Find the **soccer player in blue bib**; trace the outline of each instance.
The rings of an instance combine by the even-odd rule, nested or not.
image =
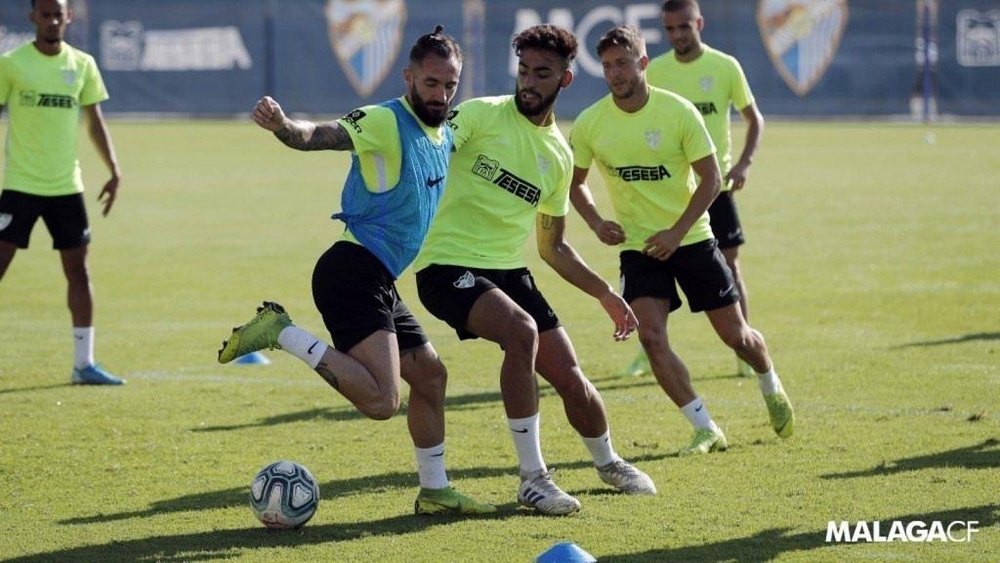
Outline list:
[[[381,104],[358,108],[338,120],[319,124],[289,119],[275,100],[264,96],[252,110],[253,120],[288,146],[300,150],[352,150],[351,168],[342,193],[341,211],[333,216],[346,224],[344,235],[319,258],[312,277],[313,299],[333,340],[333,347],[294,324],[280,305],[266,301],[252,321],[235,329],[218,354],[222,364],[260,349],[281,349],[301,359],[366,416],[380,421],[392,417],[400,406],[400,379],[406,380],[411,390],[407,411],[408,425],[415,447],[421,488],[414,507],[417,514],[493,512],[495,507],[470,499],[451,488],[444,467],[444,405],[447,371],[420,326],[398,294],[394,281],[415,257],[434,216],[444,185],[453,144],[451,131],[444,125],[458,85],[462,64],[461,48],[438,27],[435,32],[421,37],[411,49],[409,65],[403,70],[407,94]]]

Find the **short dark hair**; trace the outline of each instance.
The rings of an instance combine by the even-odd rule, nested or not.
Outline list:
[[[461,49],[457,42],[450,36],[443,33],[443,25],[437,25],[432,33],[426,34],[420,37],[413,46],[410,51],[409,58],[411,64],[420,64],[427,56],[432,54],[440,57],[446,59],[453,57],[457,60],[460,65],[463,61],[463,54]]]
[[[512,44],[516,55],[520,56],[524,50],[534,48],[549,51],[555,53],[566,61],[567,65],[575,59],[578,47],[577,39],[569,30],[550,24],[541,24],[527,28],[513,37]]]
[[[646,55],[646,49],[645,42],[638,28],[632,25],[627,24],[614,27],[607,31],[598,41],[596,49],[598,56],[600,56],[611,47],[615,46],[622,47],[631,55],[638,57]]]
[[[661,8],[663,13],[669,13],[678,12],[688,8],[692,8],[696,11],[700,13],[700,7],[697,0],[665,0]]]

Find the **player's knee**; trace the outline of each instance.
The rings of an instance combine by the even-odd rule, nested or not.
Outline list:
[[[359,405],[359,410],[366,416],[374,420],[387,420],[393,417],[398,411],[400,407],[400,397],[398,392],[389,394],[365,405]]]
[[[639,340],[644,350],[657,350],[661,348],[667,348],[666,332],[664,328],[658,327],[647,327],[641,324],[638,330]]]
[[[532,355],[537,350],[538,342],[538,333],[537,326],[533,318],[525,313],[518,313],[511,323],[505,336],[504,341],[501,345],[506,353],[515,353],[519,355]]]

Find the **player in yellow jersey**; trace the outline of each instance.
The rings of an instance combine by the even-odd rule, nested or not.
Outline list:
[[[792,408],[774,368],[762,335],[747,324],[738,306],[739,292],[712,233],[707,210],[720,189],[721,175],[715,156],[715,148],[698,110],[688,101],[675,94],[647,85],[645,75],[648,59],[641,34],[634,26],[618,26],[605,33],[596,47],[611,94],[581,112],[574,124],[571,137],[575,169],[571,188],[574,205],[602,241],[622,247],[621,262],[622,293],[638,317],[640,339],[659,384],[696,429],[691,444],[680,451],[683,455],[727,449],[726,438],[693,388],[686,366],[670,347],[666,329],[668,314],[682,305],[676,284],[685,292],[693,312],[704,311],[720,338],[756,370],[774,432],[783,438],[792,435],[794,420]],[[603,220],[585,183],[591,165],[596,165],[607,185],[618,222]]]
[[[67,0],[32,0],[30,18],[36,28],[35,40],[0,56],[0,113],[9,106],[9,123],[3,184],[0,193],[0,280],[11,263],[18,248],[28,248],[31,232],[39,217],[44,221],[53,239],[53,248],[59,250],[63,270],[68,283],[68,304],[71,314],[74,342],[74,364],[70,380],[76,384],[120,385],[126,382],[105,371],[94,359],[93,299],[87,261],[90,232],[83,196],[84,188],[77,154],[80,108],[87,118],[89,136],[111,174],[98,196],[105,217],[115,204],[121,176],[111,137],[103,118],[99,103],[109,97],[93,57],[64,42],[66,29],[73,19]]]
[[[551,516],[579,511],[580,502],[554,484],[540,450],[537,384],[534,371],[550,382],[562,399],[566,415],[590,452],[600,479],[628,494],[653,494],[657,491],[649,477],[619,457],[613,449],[605,409],[599,393],[582,372],[567,333],[535,284],[520,251],[534,225],[539,254],[562,277],[599,301],[615,324],[615,339],[624,339],[636,328],[633,314],[622,298],[585,264],[563,237],[573,156],[555,121],[553,107],[560,91],[572,81],[571,65],[578,43],[570,31],[550,25],[538,25],[520,32],[512,42],[519,60],[515,95],[473,99],[459,105],[448,120],[454,131],[456,151],[449,168],[448,184],[437,215],[415,264],[419,296],[428,311],[454,328],[461,339],[483,338],[499,344],[505,355],[500,371],[501,392],[520,467],[519,502]]]
[[[749,320],[748,298],[738,253],[739,247],[746,242],[733,193],[744,188],[750,166],[762,135],[764,123],[739,62],[733,57],[702,42],[700,34],[705,24],[697,0],[666,0],[662,6],[661,20],[674,49],[650,61],[646,74],[649,84],[678,94],[692,102],[702,115],[710,135],[717,148],[717,156],[723,176],[721,191],[709,209],[711,227],[740,292],[740,307],[745,319]],[[747,126],[743,147],[738,160],[734,164],[731,146],[730,105],[739,111]],[[625,372],[631,376],[649,372],[648,360],[641,350]],[[748,377],[753,375],[753,369],[737,357],[737,373]]]

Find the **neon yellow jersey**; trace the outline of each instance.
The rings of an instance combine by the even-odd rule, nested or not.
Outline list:
[[[354,148],[354,153],[358,156],[362,177],[368,190],[374,193],[388,191],[398,184],[402,160],[401,143],[395,115],[390,108],[377,105],[371,105],[356,109],[337,120],[351,138]],[[434,143],[439,145],[444,140],[442,127],[429,127],[419,119],[404,96],[398,98],[405,108],[416,118],[418,123]]]
[[[517,111],[513,95],[472,99],[460,104],[451,115],[449,125],[453,128],[456,151],[450,164],[446,188],[436,216],[415,264],[416,271],[432,264],[451,265],[493,269],[512,269],[526,266],[521,250],[534,225],[537,213],[564,217],[568,211],[568,191],[572,173],[572,154],[568,144],[555,123],[538,127]]]
[[[77,156],[77,143],[81,106],[89,106],[108,99],[108,95],[96,64],[91,56],[64,43],[58,56],[46,56],[31,43],[27,43],[0,56],[0,104],[8,107],[9,119],[5,156],[4,188],[41,196],[59,196],[82,192],[84,188]]]
[[[724,176],[733,165],[731,150],[730,103],[740,112],[755,102],[743,71],[738,61],[733,57],[703,44],[704,52],[694,61],[684,63],[677,60],[673,50],[652,60],[646,69],[647,83],[677,93],[693,103],[701,112],[710,135],[718,150],[719,166]],[[723,190],[731,189],[724,183]]]
[[[370,192],[379,193],[391,190],[398,184],[402,162],[402,148],[396,116],[390,108],[379,105],[368,105],[354,110],[337,120],[351,138],[355,153],[358,159],[365,186]],[[429,127],[418,118],[404,95],[399,98],[403,106],[416,118],[417,122],[435,144],[440,145],[444,140],[442,127]],[[345,229],[342,239],[360,244],[350,231]]]
[[[673,226],[687,207],[697,184],[690,163],[712,155],[715,149],[700,113],[691,103],[677,95],[651,86],[649,99],[643,108],[633,113],[624,112],[616,106],[609,94],[582,112],[573,125],[571,140],[576,167],[587,169],[595,162],[607,186],[617,219],[625,231],[627,239],[622,250],[643,250],[645,240],[654,233]],[[682,245],[689,245],[713,237],[706,211],[682,239]]]

